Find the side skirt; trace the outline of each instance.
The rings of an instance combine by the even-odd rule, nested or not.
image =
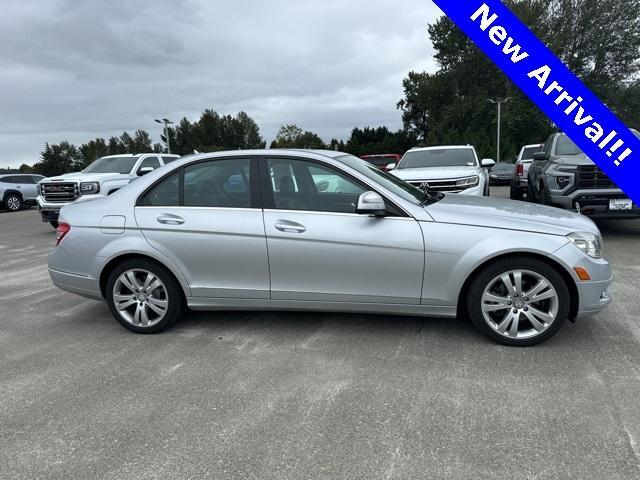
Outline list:
[[[456,318],[456,306],[441,306],[373,303],[357,303],[289,300],[232,299],[228,298],[213,298],[187,297],[187,305],[193,310],[207,311],[212,310],[253,310],[264,311],[275,310],[342,312],[351,312],[400,315]]]

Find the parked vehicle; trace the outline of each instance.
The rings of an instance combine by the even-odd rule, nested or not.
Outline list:
[[[37,183],[46,177],[40,175],[30,174],[9,174],[5,175],[0,175],[0,197],[2,200],[2,205],[5,210],[12,211],[18,211],[25,207],[33,206],[36,204],[37,192]]]
[[[527,189],[528,181],[528,171],[533,159],[534,154],[540,152],[544,145],[542,144],[535,144],[523,146],[516,160],[515,167],[511,181],[510,198],[516,200],[522,200],[523,196]]]
[[[117,194],[94,202],[69,204],[62,209],[57,234],[57,246],[49,256],[49,272],[55,285],[76,294],[105,301],[118,322],[135,333],[154,333],[166,329],[182,315],[185,306],[195,310],[307,310],[363,312],[448,317],[469,314],[475,325],[491,338],[509,345],[531,345],[552,337],[566,320],[598,312],[610,303],[611,268],[603,258],[600,231],[590,219],[572,212],[507,200],[424,192],[354,156],[332,151],[261,150],[221,152],[185,157],[122,188]],[[348,193],[316,187],[330,176],[342,179],[329,185],[349,184]]]
[[[398,164],[391,164],[387,168],[394,175],[423,190],[428,189],[433,192],[461,193],[466,195],[489,196],[489,175],[488,170],[496,164],[492,159],[485,159],[480,162],[473,146],[439,146],[437,147],[414,148],[406,152]]]
[[[529,201],[576,211],[595,218],[640,218],[640,208],[596,165],[575,144],[566,134],[557,133],[550,136],[541,152],[534,154],[534,158],[528,173],[528,186],[527,195]],[[634,130],[634,134],[640,138],[640,133]]]
[[[374,165],[378,168],[384,171],[387,171],[387,166],[390,164],[396,164],[401,160],[401,156],[397,154],[378,154],[374,155],[364,155],[360,157],[364,160]]]
[[[490,185],[510,185],[512,176],[513,176],[515,170],[515,166],[513,163],[505,162],[498,162],[490,171]]]
[[[178,158],[178,155],[158,154],[133,154],[107,156],[97,159],[80,172],[66,174],[45,179],[38,184],[37,204],[43,222],[50,222],[53,227],[57,227],[59,212],[62,207],[70,203],[90,201],[110,195],[134,180]]]

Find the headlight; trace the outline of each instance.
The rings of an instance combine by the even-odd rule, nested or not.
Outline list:
[[[84,182],[80,184],[80,189],[82,194],[94,194],[99,192],[100,190],[100,184],[97,182]]]
[[[37,184],[36,189],[37,187],[37,194],[40,195],[42,194],[42,189],[40,184]]]
[[[576,172],[578,167],[576,166],[566,165],[558,163],[556,163],[552,165],[551,170],[557,171],[560,172]]]
[[[567,235],[567,238],[578,248],[590,257],[598,259],[602,258],[602,240],[600,236],[591,233],[583,232],[575,232]]]
[[[468,188],[476,186],[479,184],[479,176],[474,176],[470,177],[467,177],[459,179],[455,182],[457,187],[461,187]]]

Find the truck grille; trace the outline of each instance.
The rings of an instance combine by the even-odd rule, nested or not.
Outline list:
[[[579,173],[578,188],[617,188],[613,181],[599,168],[595,165],[584,165],[579,167]]]
[[[467,188],[462,188],[456,185],[457,179],[441,179],[437,180],[423,180],[409,181],[410,184],[425,191],[426,186],[424,185],[428,183],[428,187],[431,192],[439,192],[458,193],[462,191]]]
[[[73,202],[79,195],[78,188],[75,183],[43,183],[41,186],[42,195],[47,202]]]

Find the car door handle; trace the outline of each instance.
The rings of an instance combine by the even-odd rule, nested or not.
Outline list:
[[[297,224],[299,223],[283,220],[285,221],[280,221],[275,224],[275,228],[280,231],[284,232],[293,233],[302,233],[306,231],[306,229],[303,225]]]
[[[166,215],[161,215],[157,217],[156,218],[157,221],[162,224],[171,225],[180,225],[185,223],[184,219],[176,215],[168,214],[164,214]]]

